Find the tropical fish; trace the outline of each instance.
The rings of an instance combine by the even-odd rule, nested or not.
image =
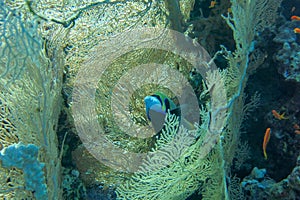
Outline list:
[[[271,129],[269,128],[267,128],[264,136],[263,147],[263,151],[265,159],[267,160],[267,155],[266,151],[267,145],[270,139]]]
[[[163,128],[165,120],[165,117],[168,111],[170,111],[176,108],[176,107],[175,103],[164,94],[160,92],[156,92],[156,93],[150,96],[145,96],[144,101],[146,109],[146,114],[148,119],[150,120],[155,131],[158,132]]]
[[[216,0],[212,0],[210,3],[209,9],[210,8],[214,8],[216,6],[217,2]]]
[[[294,133],[299,135],[300,133],[300,126],[298,124],[294,124],[293,128],[295,129],[294,132]]]
[[[300,21],[300,17],[298,16],[293,15],[292,17],[291,15],[291,20],[295,20]],[[300,31],[300,28],[294,28],[294,33],[298,33],[299,35]]]
[[[294,124],[293,127],[294,129],[298,130],[299,129],[300,131],[300,126],[298,124]]]
[[[146,108],[146,113],[149,120],[151,121],[151,112],[154,111],[160,113],[164,115],[170,110],[172,110],[176,108],[176,107],[175,103],[164,94],[160,92],[156,92],[156,93],[150,96],[146,96],[144,99],[144,101]]]
[[[280,120],[287,119],[289,119],[283,115],[285,115],[285,113],[281,114],[279,114],[276,110],[272,110],[272,113],[275,118]]]
[[[291,20],[300,20],[300,17],[298,16],[293,15],[292,17],[291,15]]]
[[[295,28],[294,31],[294,33],[298,33],[299,35],[300,31],[300,28]]]
[[[144,101],[146,109],[146,113],[147,117],[151,122],[155,131],[158,132],[163,128],[165,120],[165,117],[168,111],[172,114],[179,116],[181,115],[181,111],[180,107],[176,106],[176,104],[169,98],[163,93],[159,92],[156,92],[156,93],[150,96],[145,96]],[[190,129],[194,129],[194,126],[186,120],[182,119],[183,124],[186,128]]]

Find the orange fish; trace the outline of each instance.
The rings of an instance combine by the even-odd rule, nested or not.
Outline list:
[[[300,130],[295,130],[294,133],[300,135]]]
[[[294,31],[294,33],[298,33],[299,35],[300,31],[300,28],[295,28]]]
[[[272,113],[275,118],[280,120],[285,119],[289,119],[283,115],[285,115],[285,113],[281,114],[279,114],[276,110],[272,110]]]
[[[267,128],[264,136],[263,147],[263,151],[265,159],[267,160],[267,155],[266,151],[267,145],[270,139],[271,129],[269,128]]]
[[[217,3],[217,1],[216,0],[212,0],[210,4],[209,8],[214,8]]]
[[[292,17],[291,15],[291,20],[296,20],[300,21],[300,17],[298,16],[293,15]],[[298,33],[299,35],[300,31],[300,28],[295,28],[294,31],[294,33]]]
[[[299,16],[295,16],[295,15],[291,17],[291,20],[300,20],[300,17]]]
[[[300,129],[300,126],[298,124],[294,124],[293,127],[295,129]]]

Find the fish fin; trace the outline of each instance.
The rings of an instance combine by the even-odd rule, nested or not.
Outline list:
[[[162,129],[164,126],[166,113],[156,111],[151,109],[149,112],[149,113],[151,120],[152,126],[157,134],[158,133],[162,130]]]
[[[267,159],[267,154],[265,150],[264,151],[264,157],[266,161]]]

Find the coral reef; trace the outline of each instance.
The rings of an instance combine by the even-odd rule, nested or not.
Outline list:
[[[62,180],[63,194],[63,198],[65,199],[69,199],[78,200],[86,197],[86,188],[79,176],[80,174],[80,172],[76,170],[72,170],[67,168],[63,168],[63,176]]]
[[[299,187],[300,182],[299,175],[300,177],[299,158],[298,156],[297,164],[288,177],[276,183],[277,182],[267,176],[267,172],[266,169],[259,169],[255,167],[252,171],[250,175],[244,178],[242,182],[242,187],[244,191],[246,198],[250,200],[253,199],[269,199],[271,198],[275,200],[284,199],[297,199],[300,194]]]
[[[38,23],[36,19],[31,18],[25,14],[28,11],[16,6],[15,2],[7,5],[4,1],[0,1],[1,18],[0,34],[1,54],[0,71],[1,75],[0,84],[1,91],[0,96],[0,105],[1,109],[0,122],[1,126],[0,137],[0,141],[7,150],[16,150],[15,153],[19,153],[19,158],[14,156],[16,166],[12,166],[4,170],[6,163],[2,160],[2,166],[0,174],[1,179],[0,183],[2,192],[0,197],[6,199],[30,199],[37,195],[37,198],[50,199],[61,198],[60,177],[60,160],[57,146],[56,129],[61,106],[61,101],[60,91],[62,87],[62,70],[63,68],[62,49],[59,42],[54,39],[46,44],[43,40],[38,31]],[[25,159],[38,160],[28,165],[23,165],[17,161],[23,157]],[[32,154],[24,152],[28,147]],[[43,168],[37,163],[45,163]],[[26,146],[18,145],[14,145],[20,142]],[[46,185],[50,192],[45,192]],[[57,36],[62,36],[57,31]],[[35,177],[31,172],[36,172]],[[30,185],[30,183],[37,184],[39,185]],[[29,193],[26,189],[33,191]]]
[[[266,190],[271,187],[276,182],[273,180],[271,180],[266,177],[266,169],[259,169],[256,167],[252,170],[251,174],[243,179],[241,184],[242,184],[243,191],[245,194],[245,198],[249,199],[266,199],[269,195],[266,194]]]
[[[275,38],[274,39],[275,42],[280,44],[282,45],[280,49],[274,56],[276,60],[280,62],[280,66],[277,66],[278,70],[279,73],[283,75],[283,77],[287,80],[291,80],[295,81],[300,82],[300,46],[298,42],[296,33],[294,33],[293,29],[298,26],[300,26],[300,22],[298,21],[291,21],[293,22],[288,21],[280,27],[279,28],[279,33],[277,33]]]
[[[48,197],[47,192],[47,187],[45,183],[45,179],[43,170],[44,166],[44,163],[39,163],[38,159],[38,147],[34,145],[30,144],[26,146],[20,143],[16,144],[13,144],[3,149],[0,153],[0,159],[2,162],[2,167],[6,168],[10,168],[15,167],[22,170],[24,174],[25,185],[25,189],[35,193],[34,194],[35,198],[40,199],[45,199]]]
[[[116,198],[115,189],[114,187],[110,187],[106,189],[103,186],[99,185],[98,186],[94,186],[90,189],[88,194],[87,195],[87,200],[101,199],[102,200],[115,200]]]
[[[267,56],[259,49],[261,40],[257,40],[262,30],[274,23],[281,0],[219,1],[211,8],[209,0],[121,1],[0,1],[0,90],[0,123],[1,127],[0,138],[1,146],[0,197],[6,199],[152,199],[185,199],[192,196],[203,199],[241,199],[245,196],[254,199],[262,199],[270,196],[294,198],[299,194],[299,163],[286,179],[276,184],[267,178],[268,170],[253,169],[251,175],[245,178],[241,184],[234,174],[248,157],[248,147],[240,139],[242,123],[257,104],[258,94],[249,100],[244,93],[249,76],[253,74]],[[149,138],[138,138],[149,125],[144,111],[143,98],[159,89],[175,99],[187,90],[171,79],[164,66],[181,73],[191,84],[196,92],[200,119],[194,130],[188,130],[178,124],[185,117],[168,114],[163,131]],[[298,22],[288,22],[282,26],[273,41],[281,46],[273,58],[280,63],[277,70],[288,80],[299,82],[299,41],[295,34],[291,32]],[[107,159],[96,160],[78,141],[82,135],[88,135],[93,143],[84,147],[96,146],[98,153],[113,157],[114,153],[110,147],[103,148],[95,139],[105,133],[105,139],[122,150],[119,158],[108,167],[103,164]],[[160,64],[157,72],[148,64],[147,69],[156,73],[145,73],[148,78],[129,76],[134,67],[151,63]],[[172,28],[182,33],[184,39],[176,42],[170,51],[158,47],[174,42],[163,37],[171,33],[165,28]],[[293,105],[287,109],[293,123],[299,124],[299,104],[295,95]],[[153,80],[139,88],[131,87],[130,98],[124,88],[140,78],[144,81]],[[84,94],[85,98],[95,102],[95,108],[85,107],[76,97],[76,92]],[[132,30],[150,30],[150,26],[157,28],[152,30],[165,30],[145,38],[153,32],[148,31],[140,37]],[[275,134],[278,140],[286,136],[282,127],[289,122],[278,124]],[[181,41],[192,41],[191,49],[179,49]],[[84,112],[95,113],[95,121],[89,117],[75,118]],[[213,55],[211,60],[207,53],[202,54],[198,40]],[[202,63],[205,73],[195,70],[195,63]],[[295,142],[281,140],[292,149],[298,146]],[[149,47],[143,45],[156,39],[162,40]],[[212,63],[222,60],[222,71]],[[96,122],[104,128],[100,132],[92,122]],[[165,86],[170,85],[177,89],[175,93]],[[86,77],[96,79],[94,86]],[[102,64],[113,58],[107,67]],[[85,78],[75,78],[85,72]],[[172,74],[180,83],[184,80]],[[90,72],[89,67],[94,67],[95,71]],[[190,35],[194,40],[189,39],[184,35]],[[138,154],[137,160],[130,157]],[[83,128],[77,128],[83,124],[88,124]],[[124,167],[123,162],[132,164]],[[121,82],[126,76],[128,81]],[[188,58],[194,58],[190,64]],[[75,141],[73,145],[65,143]],[[62,172],[61,163],[65,165]],[[275,124],[272,118],[269,123]],[[189,18],[199,14],[197,18]],[[97,74],[102,74],[98,80]]]

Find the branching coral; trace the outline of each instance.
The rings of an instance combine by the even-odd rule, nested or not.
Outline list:
[[[38,199],[48,199],[47,191],[47,187],[45,183],[45,179],[43,169],[45,163],[39,163],[38,159],[38,147],[34,145],[30,144],[26,146],[20,143],[16,144],[12,144],[1,151],[0,158],[2,162],[2,167],[6,168],[10,168],[15,167],[22,170],[24,173],[25,185],[24,189],[34,192],[34,196]]]
[[[60,96],[62,73],[62,57],[60,45],[55,39],[47,43],[42,39],[38,32],[37,23],[36,19],[24,20],[26,16],[22,6],[16,7],[6,4],[0,0],[1,7],[0,20],[1,25],[0,28],[0,53],[1,51],[0,68],[1,76],[0,85],[1,91],[0,95],[1,115],[0,122],[2,126],[0,134],[1,142],[6,148],[11,149],[15,147],[14,144],[20,141],[29,147],[39,147],[38,156],[35,148],[30,149],[36,154],[30,158],[45,162],[45,174],[42,173],[41,166],[35,162],[35,169],[41,168],[39,174],[34,178],[27,167],[33,167],[30,165],[8,165],[2,160],[2,166],[10,169],[0,171],[1,180],[0,183],[5,189],[0,195],[3,198],[10,198],[21,199],[32,198],[35,194],[24,191],[26,186],[31,191],[36,190],[37,198],[50,199],[60,198],[61,193],[59,180],[60,164],[57,147],[56,132],[58,117],[60,110]],[[37,180],[39,186],[29,185],[29,179]],[[46,180],[47,187],[50,192],[44,191],[46,186],[40,183]],[[25,171],[23,176],[21,171],[15,169],[14,167],[19,168]],[[23,157],[10,157],[14,159],[20,159]],[[15,148],[16,152],[22,148]]]
[[[161,149],[165,152],[164,157],[154,158],[150,156],[139,171],[134,174],[132,178],[121,186],[117,188],[118,198],[121,199],[184,199],[196,191],[202,183],[203,183],[218,169],[213,165],[218,161],[216,157],[212,157],[202,160],[199,156],[202,144],[201,139],[183,152],[184,148],[181,147],[188,141],[192,142],[194,137],[198,137],[205,138],[206,129],[198,129],[198,131],[189,131],[182,127],[179,127],[178,120],[175,116],[169,115],[167,118],[167,129],[163,133],[161,138],[157,142],[158,145],[154,151]],[[172,148],[166,151],[162,148],[166,145],[171,142],[176,144],[177,148]],[[206,115],[205,123],[200,126],[204,127],[208,125],[208,117],[207,113],[203,112],[203,117]],[[179,159],[174,160],[171,158],[178,154],[182,154]],[[160,168],[165,164],[160,165],[161,162],[170,162],[166,167]]]

